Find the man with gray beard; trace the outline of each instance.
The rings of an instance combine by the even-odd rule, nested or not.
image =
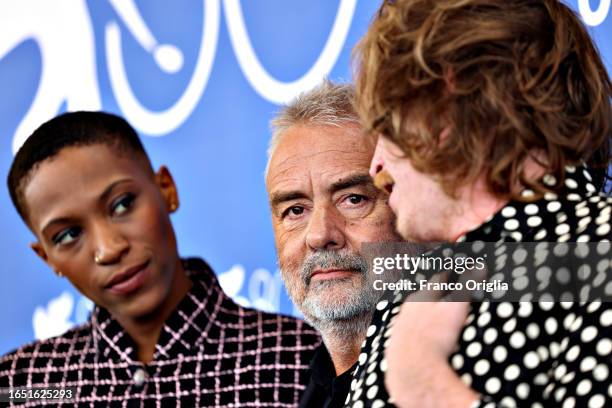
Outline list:
[[[316,321],[316,328],[322,332],[333,333],[335,338],[347,337],[350,333],[357,335],[365,332],[369,321],[361,318],[364,313],[371,311],[381,295],[373,289],[374,274],[368,273],[368,265],[362,256],[344,251],[322,250],[307,256],[300,271],[299,281],[303,282],[310,292],[304,299],[301,309],[308,320]],[[329,297],[329,292],[334,291],[336,286],[344,279],[350,282],[347,278],[340,277],[336,279],[317,279],[312,283],[313,273],[319,269],[333,269],[353,271],[362,276],[362,284],[358,286],[352,285],[345,296]],[[295,293],[296,289],[291,288],[291,292]],[[284,280],[289,284],[289,278]]]
[[[386,200],[386,195],[375,188],[367,170],[374,151],[364,136],[351,102],[353,91],[351,86],[325,83],[302,95],[282,110],[272,122],[273,135],[270,144],[266,179],[281,273],[289,294],[308,322],[320,331],[324,342],[311,362],[311,379],[301,401],[301,407],[342,407],[349,388],[349,381],[377,301],[381,294],[373,288],[374,276],[360,252],[362,242],[401,241],[394,229],[394,218]],[[395,277],[382,275],[383,280]]]

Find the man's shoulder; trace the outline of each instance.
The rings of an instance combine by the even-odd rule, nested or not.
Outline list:
[[[549,198],[542,199],[541,209],[546,215],[548,221],[533,230],[533,242],[539,242],[544,241],[548,242],[591,243],[612,240],[612,196],[599,192],[592,192],[585,194],[571,193],[558,197],[554,194]],[[540,218],[536,216],[527,220],[528,225],[530,220]]]
[[[10,386],[21,386],[25,385],[25,379],[29,377],[30,371],[39,370],[47,366],[50,360],[56,366],[65,362],[76,356],[80,356],[90,346],[91,336],[91,325],[89,322],[73,328],[61,335],[46,339],[34,341],[20,347],[0,357],[0,388]]]
[[[591,195],[575,201],[576,229],[576,238],[578,242],[599,241],[612,238],[611,224],[612,206],[612,196],[601,193]]]

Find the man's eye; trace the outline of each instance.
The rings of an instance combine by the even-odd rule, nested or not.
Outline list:
[[[72,227],[63,230],[56,234],[52,239],[54,245],[65,245],[69,244],[79,237],[81,229],[77,227]]]
[[[357,194],[353,194],[348,197],[348,201],[353,205],[357,205],[363,202],[368,199],[365,196]]]
[[[135,198],[133,194],[126,194],[114,202],[112,206],[111,211],[112,215],[121,215],[127,212],[132,206]]]
[[[284,219],[287,216],[294,217],[302,215],[304,212],[304,208],[300,206],[292,206],[285,210],[282,215]]]

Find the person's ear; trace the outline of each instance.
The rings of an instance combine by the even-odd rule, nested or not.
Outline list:
[[[49,261],[48,258],[47,254],[44,249],[41,243],[37,241],[38,242],[34,242],[30,243],[30,247],[36,254],[38,256],[54,271],[57,276],[62,277],[64,276],[62,272]]]
[[[166,204],[166,208],[170,213],[174,212],[178,209],[179,203],[178,192],[174,181],[170,172],[167,167],[161,166],[155,175],[155,179],[158,186]]]

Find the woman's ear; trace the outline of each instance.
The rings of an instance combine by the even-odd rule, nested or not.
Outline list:
[[[166,204],[167,210],[171,213],[175,212],[178,208],[179,204],[179,201],[177,189],[171,174],[167,167],[161,166],[155,175],[155,179],[158,186]]]
[[[41,243],[37,241],[37,242],[30,243],[30,247],[36,254],[38,256],[54,271],[57,276],[62,277],[64,276],[60,270],[51,263],[49,262],[48,257]]]
[[[30,247],[46,264],[47,262],[47,255],[41,243],[37,241],[38,242],[34,242],[30,243]]]

